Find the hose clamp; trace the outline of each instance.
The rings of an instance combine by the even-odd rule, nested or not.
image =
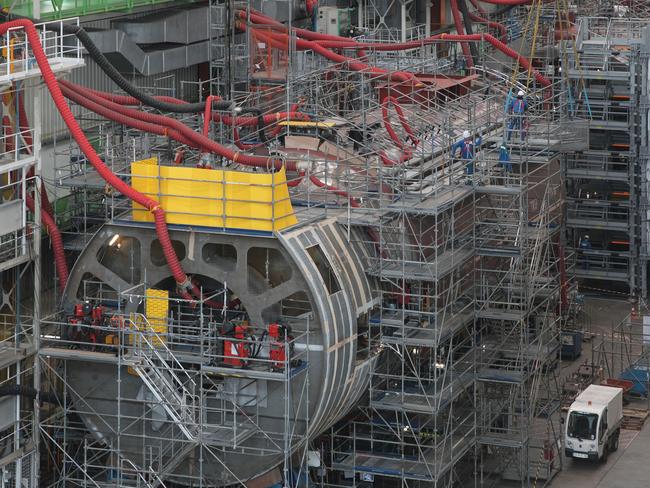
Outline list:
[[[178,290],[181,291],[190,291],[193,287],[192,283],[188,275],[186,277],[185,281],[181,282],[176,282]]]

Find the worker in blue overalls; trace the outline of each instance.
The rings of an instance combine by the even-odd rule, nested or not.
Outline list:
[[[475,164],[474,160],[481,143],[481,136],[472,141],[472,138],[470,132],[466,130],[463,134],[463,139],[462,139],[454,144],[451,149],[451,157],[455,159],[457,151],[460,151],[460,159],[465,162],[465,172],[468,177],[470,177],[474,174],[475,168]]]
[[[592,244],[591,244],[589,235],[584,235],[579,242],[579,247],[581,254],[582,259],[583,269],[588,270],[589,266],[588,256],[583,253],[592,249]]]
[[[510,116],[508,124],[508,131],[507,138],[509,142],[513,130],[518,130],[520,133],[521,141],[524,141],[526,136],[526,131],[527,121],[525,115],[528,107],[524,92],[521,90],[517,93],[517,97],[508,104],[507,112]]]
[[[503,167],[507,174],[512,172],[512,164],[510,161],[510,153],[506,145],[502,144],[500,147],[499,156],[499,163],[501,167]]]

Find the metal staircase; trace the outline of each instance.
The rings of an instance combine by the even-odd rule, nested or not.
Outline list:
[[[134,361],[133,368],[170,418],[190,441],[198,442],[200,430],[197,420],[198,407],[195,394],[196,382],[187,374],[166,344],[165,338],[155,333],[144,315],[136,314],[129,321],[129,325],[133,328],[131,356]],[[184,378],[179,377],[175,371],[183,372]]]

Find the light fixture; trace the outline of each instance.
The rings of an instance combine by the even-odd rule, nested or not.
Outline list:
[[[118,240],[120,236],[119,234],[115,234],[111,239],[109,242],[109,246],[113,246]]]

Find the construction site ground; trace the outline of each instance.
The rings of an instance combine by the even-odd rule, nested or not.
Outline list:
[[[647,459],[650,451],[650,422],[646,422],[641,430],[622,430],[619,450],[609,455],[607,463],[591,463],[586,461],[563,458],[563,469],[554,479],[550,485],[554,488],[647,488],[650,484],[650,464]],[[601,335],[606,335],[630,313],[630,304],[625,300],[611,300],[587,297],[585,305],[585,314],[593,335],[592,341],[584,343],[582,356],[574,361],[563,361],[560,379],[566,378],[582,364],[589,361],[598,347]],[[648,409],[648,400],[639,400],[631,403],[625,407]]]

